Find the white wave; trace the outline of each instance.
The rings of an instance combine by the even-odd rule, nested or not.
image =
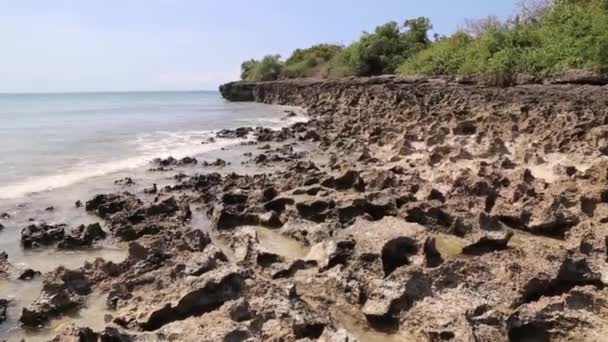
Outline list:
[[[243,139],[217,139],[212,143],[200,143],[215,134],[211,131],[188,131],[186,132],[159,132],[142,135],[135,140],[134,149],[139,152],[137,156],[117,160],[98,163],[80,163],[69,170],[58,174],[36,177],[6,186],[0,187],[0,199],[12,199],[22,197],[28,194],[46,191],[71,185],[90,178],[102,176],[126,170],[133,169],[145,166],[154,158],[159,157],[164,158],[171,156],[179,159],[188,156],[192,156],[220,149],[243,141]]]
[[[127,156],[121,159],[101,162],[84,161],[56,174],[35,177],[4,186],[0,186],[0,199],[10,199],[19,198],[29,194],[52,190],[74,184],[90,178],[104,176],[121,171],[143,167],[156,157],[165,158],[171,156],[178,159],[188,156],[194,156],[216,150],[245,141],[244,139],[225,139],[217,138],[211,143],[200,143],[215,135],[216,131],[205,130],[201,131],[192,130],[190,131],[159,131],[151,133],[142,134],[132,141],[128,143],[129,149],[136,152],[137,156]],[[253,121],[257,125],[277,129],[299,122],[309,121],[303,110],[291,107],[278,107],[276,109],[289,109],[297,113],[295,117],[284,118],[270,117],[255,119],[243,119],[238,121],[251,123]]]
[[[265,127],[277,130],[291,125],[296,123],[303,122],[308,122],[309,118],[305,116],[293,116],[295,117],[281,118],[261,118],[253,120],[249,119],[240,119],[235,121],[242,122],[247,125],[254,126],[258,126]]]

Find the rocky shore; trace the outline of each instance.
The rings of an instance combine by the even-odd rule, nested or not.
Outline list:
[[[24,326],[35,329],[64,314],[84,309],[91,296],[104,297],[105,330],[67,324],[53,341],[558,341],[600,341],[608,335],[608,88],[589,84],[521,85],[502,89],[444,79],[381,77],[329,81],[300,80],[256,83],[240,82],[223,85],[220,90],[225,99],[306,107],[311,120],[279,130],[247,127],[219,132],[217,136],[240,139],[251,148],[246,161],[262,170],[255,173],[216,172],[188,173],[188,165],[230,168],[223,159],[207,164],[192,158],[155,160],[150,172],[175,173],[172,185],[135,184],[130,178],[117,181],[124,191],[93,196],[79,205],[105,224],[78,227],[67,232],[64,225],[31,224],[22,231],[23,248],[88,248],[104,238],[128,243],[128,258],[120,264],[99,259],[78,269],[59,268],[43,276],[42,294],[23,311],[19,319]],[[0,255],[0,277],[11,277],[10,256]],[[0,321],[9,303],[0,297]],[[297,149],[303,144],[313,144],[317,149],[308,152]]]

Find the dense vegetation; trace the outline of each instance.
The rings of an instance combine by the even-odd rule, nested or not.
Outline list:
[[[602,72],[608,71],[608,0],[529,0],[521,3],[519,13],[503,22],[494,17],[469,22],[460,30],[449,36],[435,35],[432,41],[428,36],[432,27],[430,20],[422,17],[405,21],[403,25],[391,22],[379,26],[372,32],[363,32],[360,39],[345,47],[336,45],[322,44],[305,49],[298,49],[284,62],[276,55],[266,56],[261,61],[251,60],[242,64],[242,80],[269,80],[298,77],[322,77],[367,76],[393,73],[439,75],[475,75],[500,84],[508,83],[518,74],[526,74],[543,77],[571,69],[581,69]]]

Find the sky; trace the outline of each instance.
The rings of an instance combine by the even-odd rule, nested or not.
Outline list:
[[[220,83],[238,79],[241,61],[275,52],[287,56],[296,48],[323,42],[347,44],[358,38],[362,31],[372,31],[376,25],[392,20],[402,23],[407,18],[426,16],[430,18],[437,33],[448,34],[453,32],[468,18],[480,18],[491,14],[506,18],[514,13],[516,0],[308,0],[302,1],[269,0],[0,0],[0,93],[43,92],[161,90],[215,90]]]

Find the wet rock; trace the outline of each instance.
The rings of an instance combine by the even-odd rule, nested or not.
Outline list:
[[[264,204],[264,208],[267,210],[271,210],[275,212],[280,214],[281,213],[285,210],[287,206],[291,206],[295,204],[295,202],[292,198],[284,197],[280,197],[272,200]]]
[[[131,186],[136,184],[130,177],[126,177],[126,178],[119,180],[117,180],[113,183],[116,185],[127,186]]]
[[[351,189],[361,192],[365,191],[365,182],[360,176],[359,172],[351,170],[345,173],[341,176],[337,178],[331,177],[323,181],[321,185],[326,187],[335,189],[341,191]]]
[[[234,260],[238,263],[244,262],[257,261],[257,254],[263,254],[262,260],[274,253],[268,252],[260,246],[257,233],[255,227],[244,227],[222,236],[227,242],[228,246],[232,252],[231,260]]]
[[[374,190],[375,191],[380,191],[398,186],[398,181],[393,172],[385,170],[374,170],[371,172],[366,174],[366,180],[367,184],[366,189],[368,191]]]
[[[318,267],[316,261],[298,259],[293,261],[286,267],[275,272],[272,276],[273,279],[290,278],[294,276],[298,271],[310,269]]]
[[[188,175],[182,172],[180,172],[173,176],[174,180],[180,181],[180,182],[189,177]],[[145,193],[145,190],[144,191]]]
[[[248,199],[248,194],[246,193],[234,192],[227,192],[222,195],[222,202],[227,205],[233,205],[242,204],[246,203]]]
[[[523,304],[536,302],[545,297],[550,297],[559,296],[569,291],[578,286],[591,286],[602,289],[606,286],[604,279],[603,272],[591,263],[586,257],[573,255],[566,257],[559,267],[556,273],[539,272],[537,276],[531,277],[521,290],[521,295],[518,299],[514,301],[513,307]]]
[[[185,157],[181,159],[180,159],[178,163],[178,165],[182,166],[189,165],[196,165],[198,162],[196,158],[190,157]]]
[[[85,208],[86,210],[94,213],[103,218],[107,218],[113,214],[126,210],[131,210],[140,206],[143,203],[132,194],[126,192],[121,194],[102,194],[96,195],[93,199],[86,202]]]
[[[517,166],[517,164],[512,161],[508,158],[504,158],[502,162],[501,163],[501,168],[506,169],[515,169]]]
[[[281,142],[294,137],[293,132],[288,128],[283,128],[279,130],[274,130],[267,128],[256,128],[255,133],[258,142],[268,142],[270,141]]]
[[[435,166],[439,164],[445,160],[448,155],[452,152],[452,148],[450,146],[444,145],[439,145],[441,146],[436,146],[432,151],[429,157],[428,164],[431,166]]]
[[[4,279],[8,278],[9,274],[10,270],[11,272],[12,267],[8,261],[8,254],[5,252],[0,252],[0,279]]]
[[[52,206],[48,206],[50,207],[45,208],[45,211],[50,212],[54,211],[56,209]]]
[[[178,160],[171,156],[168,157],[164,159],[160,158],[156,158],[151,162],[154,164],[158,166],[163,167],[173,166],[178,164]]]
[[[75,249],[80,248],[89,247],[96,242],[105,239],[107,234],[102,228],[99,223],[94,223],[86,226],[82,225],[77,228],[73,230],[56,246],[60,249]]]
[[[526,229],[527,230],[534,234],[552,237],[561,238],[573,227],[579,223],[580,219],[567,210],[559,209],[555,211],[551,210],[546,211],[535,217],[531,218]]]
[[[241,298],[234,301],[228,310],[231,319],[236,322],[241,322],[249,320],[254,317],[255,313],[251,308],[248,302],[245,299]]]
[[[602,305],[605,305],[605,298],[599,297],[593,287],[586,286],[576,288],[561,296],[543,298],[538,302],[526,304],[520,307],[511,314],[507,320],[508,337],[510,341],[527,341],[531,339],[538,341],[551,341],[571,337],[575,339],[581,336],[580,327],[588,326],[602,329],[606,325],[599,317]]]
[[[312,130],[308,130],[302,137],[303,140],[317,142],[321,140],[321,135],[317,132]]]
[[[149,194],[156,194],[158,192],[157,185],[155,184],[153,184],[152,187],[144,189],[144,193]]]
[[[514,234],[512,231],[499,231],[495,232],[481,232],[478,236],[474,238],[474,242],[464,247],[462,251],[463,254],[475,255],[479,255],[496,251],[505,250],[508,246],[508,244]]]
[[[417,241],[409,237],[398,237],[387,242],[383,247],[381,251],[381,258],[385,275],[389,275],[396,269],[402,266],[410,264],[410,257],[417,254],[419,249]]]
[[[438,251],[436,243],[436,239],[432,237],[428,237],[424,243],[424,253],[427,267],[436,267],[440,265],[444,261],[442,256],[440,252]]]
[[[413,154],[416,153],[416,148],[408,141],[404,141],[395,145],[395,148],[397,152],[400,156],[408,156]]]
[[[43,283],[43,288],[41,293],[34,303],[24,308],[21,315],[20,322],[26,326],[31,327],[36,327],[45,323],[50,319],[63,313],[71,309],[78,308],[83,304],[86,297],[91,291],[91,285],[89,281],[82,272],[69,270],[61,267],[48,274]]]
[[[265,154],[259,154],[254,158],[254,162],[257,164],[262,164],[267,162],[268,160],[268,156]]]
[[[423,273],[416,271],[411,271],[406,276],[400,275],[397,277],[390,277],[384,280],[381,285],[373,290],[370,294],[364,305],[362,310],[369,322],[373,325],[391,325],[394,319],[393,316],[398,314],[400,311],[408,309],[415,302],[424,298],[432,295],[431,282]]]
[[[401,219],[393,217],[386,217],[380,220],[372,222],[366,221],[362,219],[357,219],[353,225],[344,230],[345,233],[352,237],[356,244],[357,248],[357,253],[363,256],[374,255],[379,259],[382,255],[384,251],[388,253],[396,250],[390,246],[404,239],[416,245],[416,252],[410,251],[410,248],[396,248],[397,251],[402,251],[403,255],[416,254],[419,249],[419,243],[427,229],[419,224],[407,222]]]
[[[320,341],[330,342],[328,341],[336,342],[358,342],[359,340],[354,336],[347,331],[343,329],[334,330],[330,327],[325,327],[322,334],[319,338],[319,342]]]
[[[273,187],[267,187],[269,188],[265,188],[262,193],[262,197],[264,201],[270,201],[276,198],[279,194],[279,192]]]
[[[201,165],[205,167],[224,167],[230,164],[224,160],[219,158],[218,157],[215,161],[211,162],[203,161]]]
[[[79,200],[78,199],[75,203],[75,207],[78,208],[82,207],[83,205],[81,201]]]
[[[217,309],[227,301],[234,300],[241,297],[245,288],[245,284],[242,277],[239,273],[232,270],[223,270],[206,275],[206,277],[193,279],[183,288],[176,292],[171,296],[174,298],[163,303],[156,308],[150,308],[139,324],[143,330],[152,331],[156,330],[169,323],[186,319],[193,316],[199,316]]]
[[[51,225],[44,223],[32,224],[22,229],[21,234],[21,243],[23,247],[27,249],[42,246],[46,246],[51,245],[60,241],[64,238],[66,225],[65,224]]]
[[[146,210],[146,215],[151,216],[167,215],[170,216],[175,214],[180,208],[177,202],[174,197],[170,197],[165,199],[158,203],[151,204]]]
[[[429,200],[436,200],[441,202],[445,202],[446,200],[444,194],[439,191],[435,189],[432,189],[428,197]]]
[[[198,277],[217,268],[222,265],[228,262],[228,259],[225,254],[214,246],[209,246],[211,247],[205,249],[204,253],[196,255],[195,257],[191,258],[186,266],[184,273],[190,276],[194,276]]]
[[[338,265],[345,265],[350,258],[354,255],[355,251],[356,241],[349,239],[345,239],[337,241],[332,240],[321,242],[313,246],[306,257],[306,260],[314,260],[318,266],[319,270],[322,272],[330,269]]]
[[[297,162],[292,162],[288,167],[289,170],[301,174],[306,173],[310,173],[315,171],[319,171],[319,169],[315,163],[311,161],[295,161]],[[306,186],[318,183],[318,181],[314,183],[309,183],[314,180],[314,176],[313,178],[309,178],[306,180],[304,185]],[[305,184],[308,183],[310,184]]]
[[[222,207],[217,207],[213,210],[213,214],[211,219],[214,227],[218,230],[228,230],[233,229],[237,227],[251,225],[256,225],[259,223],[259,219],[258,215],[252,213],[244,212],[236,208]]]
[[[477,129],[477,124],[475,120],[464,120],[459,122],[458,122],[456,126],[453,128],[452,133],[455,135],[472,135],[476,133]]]
[[[26,269],[19,275],[18,279],[23,281],[30,280],[41,275],[41,272],[33,270],[34,269]]]
[[[364,150],[364,151],[359,157],[357,160],[357,161],[365,163],[375,163],[379,161],[378,159],[373,157],[369,151],[370,150]]]
[[[112,287],[108,293],[106,301],[106,306],[110,309],[116,310],[119,301],[125,301],[130,299],[133,297],[126,285],[122,283],[114,283]]]
[[[311,221],[318,222],[323,222],[329,214],[329,210],[335,207],[335,203],[333,201],[329,201],[320,199],[314,199],[296,203],[296,208],[299,214],[304,218]]]
[[[71,324],[60,329],[62,330],[49,342],[97,342],[99,339],[99,334],[95,333],[92,329],[85,327],[77,327]]]
[[[188,231],[185,235],[186,240],[190,250],[193,251],[204,251],[207,246],[211,244],[211,239],[208,233],[198,229]]]
[[[267,212],[262,214],[258,214],[258,221],[260,225],[265,227],[272,228],[280,228],[283,226],[283,222],[281,221],[280,216],[277,212],[271,210]]]
[[[0,297],[0,323],[3,323],[6,319],[6,313],[9,303],[9,301],[5,299],[1,299]]]
[[[216,136],[220,138],[229,138],[233,139],[238,138],[246,138],[249,133],[253,132],[253,128],[249,127],[241,127],[234,130],[228,129],[224,129],[215,134],[217,135]]]
[[[8,213],[4,212],[5,213],[0,214],[0,218],[4,219],[8,219],[12,216]]]
[[[302,321],[296,320],[293,327],[294,334],[297,339],[302,339],[306,338],[313,339],[318,339],[322,334],[327,324],[324,322],[306,321]],[[300,316],[296,318],[301,318]]]
[[[257,252],[256,261],[257,264],[262,267],[267,268],[273,265],[274,264],[281,263],[285,261],[284,258],[277,254],[265,250],[261,250]]]

